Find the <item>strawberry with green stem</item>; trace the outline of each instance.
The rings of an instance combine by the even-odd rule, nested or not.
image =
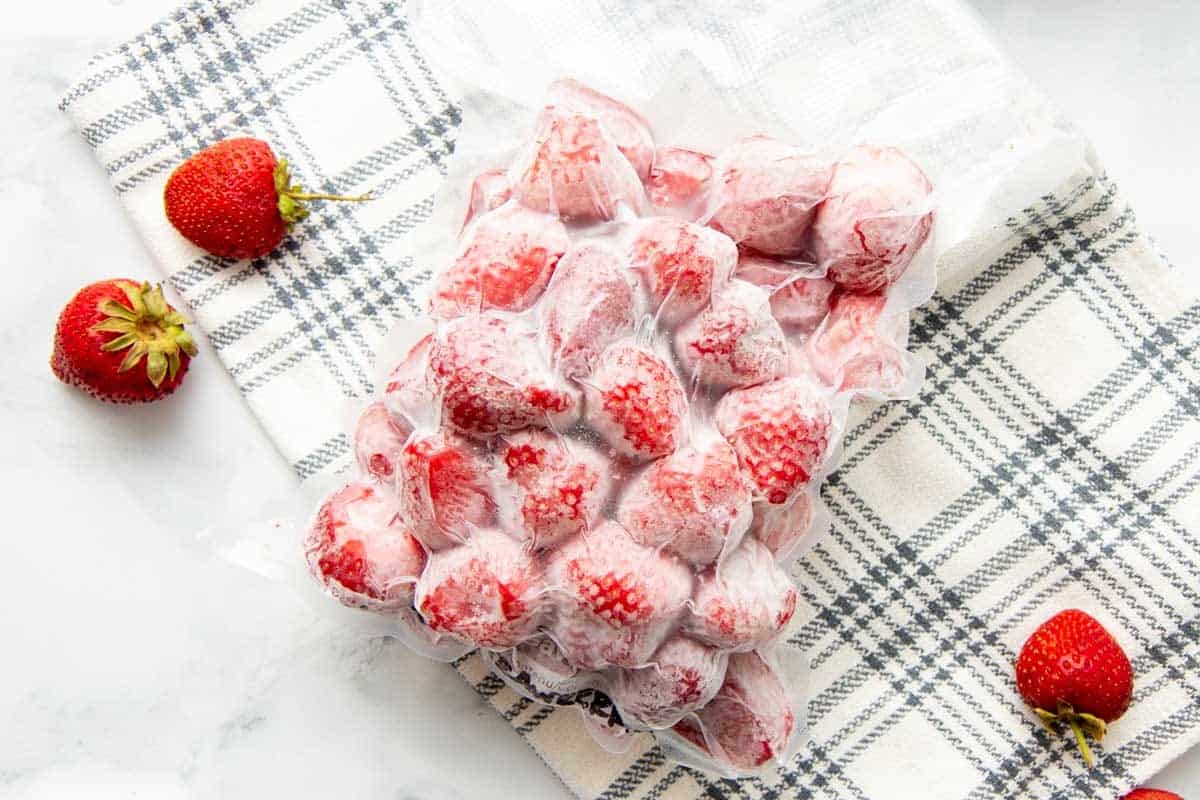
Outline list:
[[[293,182],[287,158],[277,159],[267,142],[244,136],[222,141],[196,153],[175,169],[167,181],[164,191],[164,210],[169,221],[189,241],[216,256],[240,259],[261,257],[274,250],[294,224],[310,214],[304,202],[315,200],[362,202],[370,199],[370,193],[354,196],[307,192]]]
[[[187,320],[165,301],[161,287],[124,279],[114,279],[91,284],[79,291],[62,310],[56,328],[51,364],[52,371],[61,380],[107,402],[127,403],[153,401],[172,393],[182,381],[190,360],[197,352],[196,343],[184,326]]]
[[[1121,717],[1129,706],[1132,696],[1132,668],[1128,658],[1115,638],[1094,618],[1079,609],[1068,609],[1054,616],[1038,627],[1022,647],[1015,665],[1017,686],[1021,695],[1052,732],[1060,722],[1067,724],[1073,732],[1086,764],[1090,767],[1094,761],[1086,737],[1101,741],[1107,730],[1107,725]]]

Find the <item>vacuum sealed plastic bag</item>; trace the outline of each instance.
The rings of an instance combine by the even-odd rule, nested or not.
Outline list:
[[[358,472],[314,503],[283,561],[306,574],[365,634],[396,636],[424,655],[450,660],[477,649],[506,684],[537,702],[578,706],[600,746],[620,750],[639,732],[651,733],[671,759],[725,775],[741,775],[788,760],[803,737],[807,665],[796,648],[781,646],[795,621],[798,593],[788,566],[829,529],[819,487],[836,463],[853,401],[912,397],[923,379],[923,366],[906,350],[909,312],[930,298],[948,202],[954,238],[994,207],[985,200],[1011,169],[975,137],[970,148],[921,138],[921,120],[950,113],[937,89],[851,97],[835,110],[805,100],[807,88],[764,65],[746,92],[724,50],[688,52],[705,41],[676,42],[675,49],[630,51],[630,65],[613,67],[620,43],[589,44],[566,13],[530,20],[504,3],[466,10],[450,4],[416,8],[413,34],[443,73],[458,77],[468,101],[445,182],[415,250],[431,272],[426,318],[401,324],[381,352],[379,393],[357,413],[351,430]],[[747,8],[738,23],[759,30],[787,30],[778,10]],[[767,49],[743,57],[793,63],[801,54]],[[1020,148],[1025,164],[1031,148],[1060,146],[1053,137]]]
[[[804,668],[775,647],[794,617],[798,592],[785,568],[827,525],[818,490],[834,463],[850,400],[860,392],[891,398],[915,389],[922,372],[904,350],[906,312],[932,282],[922,248],[933,228],[932,184],[912,158],[884,143],[815,151],[758,132],[704,152],[661,140],[640,112],[571,78],[550,82],[541,108],[529,110],[525,140],[510,149],[462,155],[481,169],[468,175],[454,169],[431,223],[429,319],[402,325],[395,338],[406,340],[374,400],[360,412],[352,433],[359,476],[326,496],[312,517],[303,542],[307,566],[334,601],[395,621],[392,633],[422,652],[451,658],[476,647],[488,651],[492,668],[526,696],[550,702],[604,696],[613,708],[607,719],[590,723],[604,746],[622,746],[630,731],[651,731],[679,760],[730,775],[788,758],[802,730]],[[439,243],[440,231],[451,231],[452,248]]]

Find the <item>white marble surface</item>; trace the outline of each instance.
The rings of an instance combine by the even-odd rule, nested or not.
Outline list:
[[[293,488],[293,480],[209,350],[203,352],[180,395],[168,402],[138,409],[102,406],[56,383],[46,365],[53,322],[61,304],[82,283],[115,275],[151,277],[154,270],[87,149],[54,106],[89,54],[141,29],[170,8],[175,0],[42,0],[6,10],[0,44],[0,252],[4,252],[9,287],[0,297],[4,376],[0,384],[0,478],[7,510],[4,609],[0,616],[0,797],[29,798],[350,796],[364,798],[566,797],[565,790],[517,736],[452,671],[411,656],[398,647],[366,647],[341,637],[278,587],[207,556],[191,544],[196,530],[215,520],[249,518]],[[1111,0],[977,0],[1014,57],[1089,133],[1151,232],[1181,268],[1189,268],[1195,215],[1188,188],[1200,178],[1200,147],[1194,133],[1200,118],[1200,10],[1187,2],[1130,4]],[[1167,770],[1157,783],[1200,800],[1200,753],[1192,752]]]

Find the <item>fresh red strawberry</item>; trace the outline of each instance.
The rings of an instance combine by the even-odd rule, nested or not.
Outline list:
[[[58,319],[50,364],[53,372],[61,380],[107,402],[128,403],[153,401],[170,394],[179,386],[197,349],[191,334],[184,329],[185,318],[166,302],[160,287],[125,279],[113,279],[92,284],[79,291],[65,306]]]
[[[401,452],[396,483],[406,521],[413,526],[413,532],[430,550],[440,550],[466,540],[472,527],[490,524],[495,513],[495,504],[487,479],[490,464],[485,454],[471,442],[447,430],[431,433],[417,433],[411,436]]]
[[[602,457],[592,449],[544,431],[532,429],[509,435],[500,445],[493,474],[501,520],[509,532],[536,549],[554,546],[570,537],[594,527],[610,488],[610,470]]]
[[[823,461],[831,436],[832,418],[830,407],[817,387],[804,378],[787,378],[749,388],[731,391],[718,402],[715,414],[717,427],[733,446],[743,470],[757,490],[761,498],[774,505],[786,504],[810,478]]]
[[[485,648],[499,649],[515,647],[535,632],[545,600],[545,592],[540,574],[518,544],[494,529],[482,529],[474,531],[464,545],[433,553],[417,585],[416,608],[432,629],[449,633]]]
[[[1138,788],[1123,796],[1120,800],[1184,800],[1181,796],[1173,792],[1158,789],[1146,788]]]
[[[454,262],[436,277],[431,300],[431,309],[435,316],[447,318],[490,309],[522,311],[530,307],[541,295],[569,243],[566,229],[558,219],[513,204],[499,208],[480,217],[469,230],[467,241]]]
[[[425,551],[400,520],[399,506],[393,497],[365,484],[351,483],[330,495],[320,507],[306,540],[306,554],[310,567],[321,582],[342,602],[349,606],[388,609],[406,606],[412,601],[415,582],[425,566]]]
[[[1092,756],[1083,734],[1089,734],[1098,741],[1105,735],[1107,725],[1121,717],[1131,703],[1133,677],[1131,664],[1118,642],[1097,620],[1079,609],[1068,609],[1052,617],[1037,628],[1022,647],[1015,665],[1017,687],[1022,697],[1052,731],[1057,722],[1067,723],[1073,731],[1087,765],[1092,766]]]
[[[555,589],[559,607],[552,630],[555,640],[572,663],[584,669],[597,669],[609,664],[625,667],[644,666],[678,620],[692,589],[692,573],[679,561],[634,542],[622,527],[609,521],[552,551],[546,563],[547,584]]]
[[[239,259],[260,257],[275,249],[291,226],[309,214],[303,201],[318,200],[365,201],[370,195],[352,197],[308,192],[292,182],[286,159],[277,159],[267,142],[245,137],[222,141],[196,153],[176,168],[167,181],[164,192],[165,213],[172,225],[189,241],[213,255]]]
[[[687,410],[686,398],[678,378],[666,361],[650,351],[629,340],[610,346],[602,355],[589,381],[585,384],[587,421],[617,453],[633,459],[652,459],[672,452],[681,444]]]
[[[429,356],[429,372],[441,393],[442,420],[460,433],[482,438],[513,432],[532,426],[542,426],[560,430],[570,426],[579,414],[579,398],[576,390],[552,374],[541,358],[535,337],[510,318],[494,314],[482,314],[455,319],[443,327],[431,345]]]

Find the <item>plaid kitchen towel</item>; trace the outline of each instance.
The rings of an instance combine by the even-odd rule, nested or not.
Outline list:
[[[716,44],[726,71],[753,70],[804,43],[835,60],[839,43],[864,47],[850,74],[805,73],[806,88],[855,88],[854,99],[828,118],[853,118],[897,85],[968,110],[934,119],[937,136],[909,145],[958,154],[962,168],[1019,151],[985,208],[943,195],[938,292],[911,322],[911,343],[930,368],[922,393],[913,401],[855,407],[843,465],[824,488],[834,519],[832,536],[796,566],[807,621],[789,644],[807,651],[813,663],[808,742],[785,770],[759,779],[722,782],[670,764],[643,738],[627,754],[607,755],[591,742],[574,709],[552,710],[521,700],[472,657],[458,667],[581,798],[1116,798],[1200,739],[1200,367],[1200,294],[1187,275],[1166,269],[1097,163],[1084,148],[1064,171],[1061,147],[1029,148],[987,135],[1039,107],[956,0],[853,0],[799,4],[790,34],[740,28],[702,3],[651,5],[610,1],[570,7],[626,42],[646,13],[688,18],[697,39]],[[403,3],[319,0],[193,2],[137,38],[94,60],[62,102],[99,158],[164,275],[183,298],[276,445],[302,477],[346,464],[340,401],[373,388],[373,347],[398,318],[419,314],[415,296],[436,267],[414,253],[413,228],[430,214],[464,102],[432,64]],[[271,257],[236,264],[204,256],[174,234],[161,214],[161,187],[174,164],[208,143],[249,131],[274,142],[312,189],[351,194],[373,189],[382,199],[362,207],[321,206]],[[1039,620],[1065,605],[1086,607],[1114,630],[1135,664],[1135,704],[1101,746],[1098,766],[1086,772],[1065,741],[1046,734],[1015,695],[1011,665],[1020,643]],[[975,92],[920,82],[928,73],[959,75]],[[814,107],[812,126],[832,124]]]

